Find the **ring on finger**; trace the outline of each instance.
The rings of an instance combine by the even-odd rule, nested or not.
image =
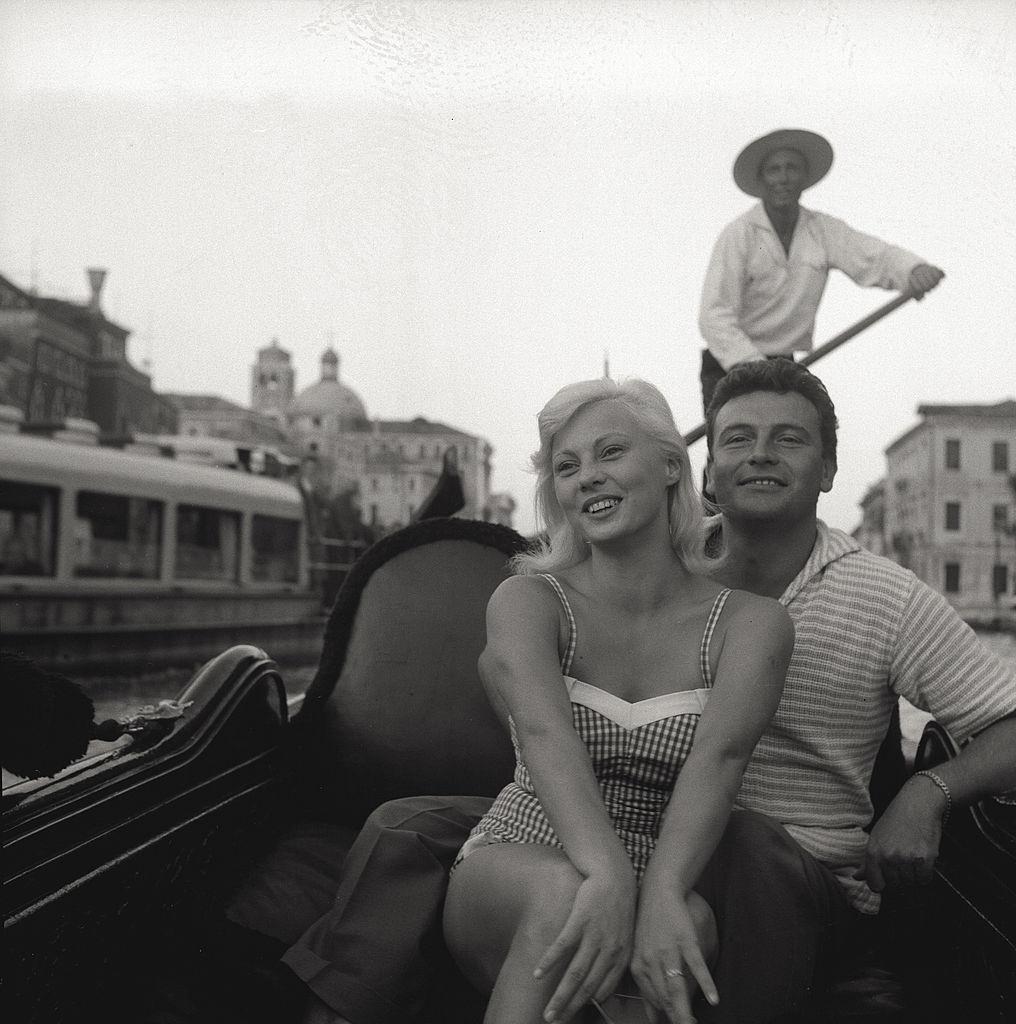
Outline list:
[[[665,975],[669,978],[684,977],[684,972],[676,967],[670,967],[665,970]]]

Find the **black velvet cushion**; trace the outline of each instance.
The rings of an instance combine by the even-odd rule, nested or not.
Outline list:
[[[488,524],[457,520],[431,520],[400,531],[369,551],[339,594],[326,634],[320,667],[293,730],[304,798],[310,795],[309,813],[357,824],[375,807],[388,799],[417,794],[458,794],[495,795],[510,778],[514,763],[508,736],[492,710],[478,676],[477,661],[485,642],[485,609],[491,593],[509,574],[507,558],[524,544],[518,533]]]

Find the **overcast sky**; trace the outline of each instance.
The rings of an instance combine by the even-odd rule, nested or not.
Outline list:
[[[1016,394],[1016,130],[1016,6],[1007,0],[867,0],[637,3],[528,0],[379,3],[228,0],[1,0],[0,19],[0,273],[43,294],[85,299],[85,266],[109,268],[104,308],[133,333],[128,353],[137,365],[149,359],[156,389],[213,393],[246,404],[253,353],[275,336],[293,353],[300,388],[318,380],[320,354],[330,342],[341,354],[341,378],[359,392],[371,416],[438,419],[488,438],[495,448],[494,485],[519,500],[518,526],[532,526],[528,455],[536,444],[535,413],[559,385],[601,374],[606,350],[613,376],[641,376],[661,385],[685,431],[700,421],[696,314],[706,261],[718,231],[753,202],[734,187],[729,168],[741,145],[774,127],[806,127],[827,135],[837,154],[832,171],[803,201],[942,265],[949,276],[924,302],[907,305],[816,367],[835,399],[841,420],[840,474],[820,511],[832,525],[853,528],[861,495],[883,472],[883,447],[914,423],[921,402],[995,402]],[[891,297],[832,275],[815,339],[826,340]]]

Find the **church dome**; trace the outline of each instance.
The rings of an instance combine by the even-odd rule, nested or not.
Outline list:
[[[342,424],[351,424],[368,420],[364,403],[354,390],[338,380],[339,358],[333,349],[327,349],[321,358],[321,380],[303,390],[294,398],[289,407],[288,414],[291,419],[299,417],[337,417]]]

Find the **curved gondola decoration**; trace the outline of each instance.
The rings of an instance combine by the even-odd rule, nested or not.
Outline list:
[[[435,518],[453,516],[465,507],[465,499],[461,476],[459,472],[456,448],[448,447],[443,454],[441,472],[432,489],[422,503],[414,518],[417,521]]]

